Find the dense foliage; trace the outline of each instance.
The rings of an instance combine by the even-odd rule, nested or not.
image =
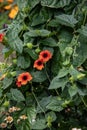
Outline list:
[[[4,57],[7,58],[14,53],[14,58],[11,65],[4,68],[1,75],[0,88],[0,110],[1,108],[0,119],[1,129],[28,130],[74,130],[71,128],[78,128],[78,130],[87,130],[87,23],[87,0],[25,0],[18,0],[17,3],[19,7],[19,12],[17,16],[12,23],[4,33],[5,35],[2,42],[5,46],[3,50]]]

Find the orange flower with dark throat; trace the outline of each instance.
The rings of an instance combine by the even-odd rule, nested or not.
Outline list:
[[[18,87],[21,87],[22,83],[21,85],[21,81],[20,83],[17,79],[16,84]]]
[[[2,42],[4,37],[4,34],[2,33],[0,33],[0,42]]]
[[[47,50],[44,50],[40,52],[39,57],[39,58],[43,60],[43,62],[45,62],[49,61],[52,57],[52,53],[51,52]]]
[[[29,72],[25,72],[21,74],[20,74],[17,79],[17,84],[16,82],[17,86],[21,87],[19,86],[23,85],[26,85],[28,82],[29,81],[33,80],[32,79],[32,77],[30,73]]]
[[[33,67],[39,70],[42,70],[44,68],[43,61],[42,59],[38,59],[34,62],[34,66]]]

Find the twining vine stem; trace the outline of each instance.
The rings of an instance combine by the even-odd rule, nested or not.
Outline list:
[[[41,106],[33,90],[33,86],[31,86],[32,88],[32,93],[39,107],[42,111],[45,115],[45,112]]]

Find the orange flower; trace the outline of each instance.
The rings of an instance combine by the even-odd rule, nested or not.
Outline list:
[[[9,14],[9,18],[14,19],[18,12],[18,6],[16,4],[11,10]]]
[[[37,70],[42,70],[44,68],[43,61],[42,59],[38,59],[34,62],[34,66],[32,67],[39,69]]]
[[[16,84],[18,87],[21,87],[21,81],[20,83],[17,79]]]
[[[4,34],[2,33],[0,33],[0,42],[2,42],[4,37]]]
[[[11,9],[12,5],[10,3],[8,6],[7,4],[4,8],[4,9],[9,10]]]
[[[17,81],[19,81],[16,83],[20,87],[20,85],[26,85],[28,83],[28,81],[32,80],[32,77],[31,74],[29,72],[25,72],[19,75]],[[19,82],[20,82],[20,83]]]
[[[47,50],[44,50],[40,52],[39,57],[39,58],[43,60],[43,62],[45,62],[49,61],[52,57],[52,53],[51,52]]]
[[[13,3],[14,0],[7,0],[7,2]]]
[[[4,0],[0,0],[0,2],[4,2]]]

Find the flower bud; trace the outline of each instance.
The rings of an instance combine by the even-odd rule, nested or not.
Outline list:
[[[13,63],[16,64],[17,64],[17,59],[13,59]]]
[[[4,107],[8,107],[9,105],[9,101],[5,101],[3,105]]]
[[[33,47],[33,44],[31,43],[27,43],[27,47],[30,49],[34,48]]]
[[[37,53],[39,53],[41,51],[40,48],[36,48],[35,51]]]

